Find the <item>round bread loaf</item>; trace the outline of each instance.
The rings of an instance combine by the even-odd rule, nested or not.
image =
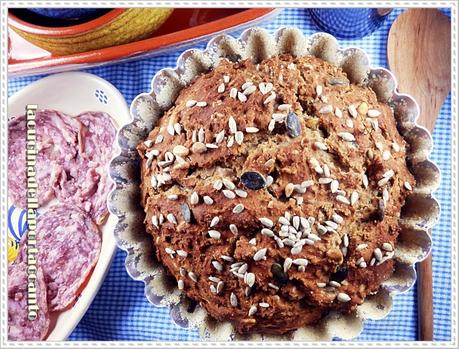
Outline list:
[[[142,162],[142,204],[145,208],[147,231],[152,235],[158,260],[165,266],[186,296],[200,304],[217,320],[232,322],[238,332],[281,334],[315,322],[330,311],[349,312],[362,303],[366,296],[375,292],[393,271],[393,258],[399,230],[399,217],[406,195],[416,184],[405,163],[406,143],[397,130],[393,112],[389,106],[378,102],[375,94],[370,88],[351,84],[341,69],[312,56],[297,58],[287,55],[280,55],[255,64],[248,60],[234,63],[225,59],[211,72],[201,75],[180,92],[174,106],[168,110],[138,149]]]

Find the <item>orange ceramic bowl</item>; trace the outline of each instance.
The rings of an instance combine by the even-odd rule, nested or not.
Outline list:
[[[18,18],[9,12],[8,19],[9,27],[25,39],[42,48],[54,54],[63,55],[78,53],[119,45],[146,38],[159,28],[163,24],[173,11],[173,9],[165,8],[131,8],[127,9],[114,9],[103,15],[97,18],[84,23],[66,27],[48,27],[31,24]]]

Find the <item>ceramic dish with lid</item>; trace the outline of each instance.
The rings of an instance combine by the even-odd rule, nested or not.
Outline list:
[[[165,69],[157,73],[152,81],[152,90],[136,97],[131,106],[132,123],[123,128],[119,135],[119,143],[122,150],[121,155],[113,160],[111,166],[111,175],[118,186],[109,199],[109,209],[120,219],[115,231],[118,246],[127,251],[126,268],[133,279],[144,281],[146,297],[154,304],[171,306],[171,314],[175,322],[185,327],[197,327],[203,338],[215,340],[246,339],[252,340],[261,339],[328,340],[334,337],[349,339],[361,333],[364,319],[379,319],[389,314],[394,294],[405,292],[413,285],[416,279],[414,264],[427,256],[432,245],[427,231],[438,218],[439,206],[431,194],[439,184],[439,170],[428,158],[433,143],[428,132],[415,123],[419,112],[415,101],[411,97],[396,93],[396,80],[390,72],[382,68],[370,68],[366,54],[357,48],[340,49],[336,40],[329,35],[320,33],[306,37],[296,28],[282,28],[272,35],[257,27],[245,31],[238,40],[225,35],[216,37],[210,41],[205,51],[191,50],[185,52],[179,57],[176,69]],[[243,337],[236,334],[232,325],[226,322],[216,322],[199,306],[190,312],[189,303],[168,276],[163,266],[154,259],[153,244],[144,227],[144,211],[140,204],[140,177],[139,160],[136,149],[137,144],[145,139],[163,113],[173,105],[179,91],[201,73],[212,69],[222,57],[239,57],[257,62],[281,53],[289,53],[294,56],[312,55],[342,68],[352,83],[365,85],[372,88],[380,101],[389,104],[393,109],[399,131],[409,145],[406,162],[409,169],[416,179],[417,185],[407,198],[401,213],[400,225],[401,230],[395,252],[395,270],[392,276],[384,282],[377,293],[369,297],[350,314],[330,313],[316,325],[304,327],[284,336],[274,336],[252,335]]]

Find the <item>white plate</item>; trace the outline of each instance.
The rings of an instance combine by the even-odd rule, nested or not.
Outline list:
[[[106,81],[92,74],[77,72],[71,72],[48,76],[29,85],[12,96],[8,102],[8,118],[24,114],[26,104],[37,104],[40,109],[46,108],[61,111],[70,115],[77,115],[83,112],[92,111],[106,112],[112,117],[117,128],[124,125],[130,121],[129,109],[123,96],[115,87]],[[65,340],[77,325],[87,310],[102,283],[110,265],[116,250],[116,243],[112,232],[118,220],[111,214],[105,224],[101,227],[102,235],[102,244],[100,257],[90,278],[74,306],[63,312],[56,313],[55,317],[51,319],[51,325],[47,340]],[[19,209],[9,205],[8,219],[11,223],[13,230],[20,229],[20,222],[23,218]],[[120,151],[116,144],[116,152]],[[13,233],[9,228],[9,234]]]

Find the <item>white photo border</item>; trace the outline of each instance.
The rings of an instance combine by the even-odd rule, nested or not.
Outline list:
[[[458,120],[458,99],[459,83],[458,50],[458,4],[455,0],[443,1],[345,1],[236,1],[203,0],[199,1],[103,1],[25,1],[1,0],[0,5],[0,113],[0,223],[0,348],[138,348],[151,347],[178,348],[284,348],[289,347],[302,348],[458,348],[458,311],[457,307],[458,275],[458,212]],[[7,233],[7,151],[8,55],[8,39],[7,16],[8,8],[33,7],[189,7],[232,7],[236,8],[261,7],[418,7],[451,8],[451,14],[452,66],[451,107],[451,176],[452,211],[451,252],[451,340],[436,342],[408,341],[361,342],[353,341],[317,342],[171,342],[104,341],[22,342],[7,341]]]

